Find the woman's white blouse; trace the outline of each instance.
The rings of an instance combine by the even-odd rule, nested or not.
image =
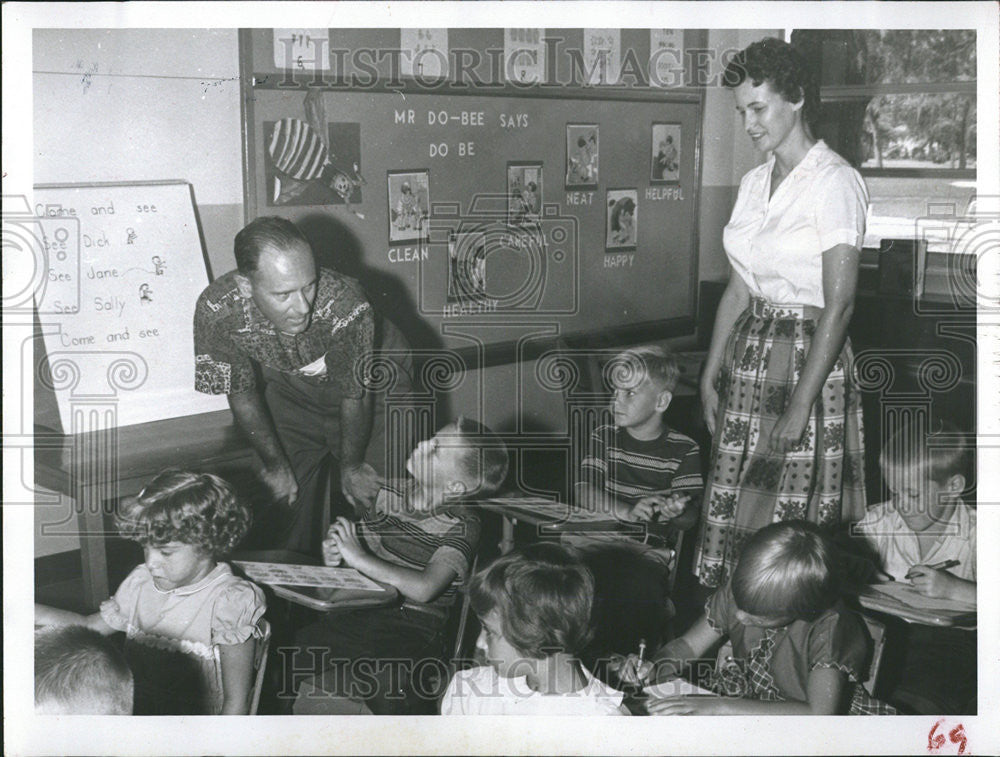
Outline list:
[[[861,248],[865,230],[868,193],[860,174],[820,139],[785,178],[769,199],[774,156],[743,176],[734,210],[723,234],[724,247],[733,269],[747,285],[752,295],[776,304],[824,306],[822,282],[822,253],[841,243]]]

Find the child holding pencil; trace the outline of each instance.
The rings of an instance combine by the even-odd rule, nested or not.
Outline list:
[[[878,567],[896,581],[907,581],[924,596],[976,603],[976,510],[962,500],[972,450],[965,438],[950,424],[941,421],[933,432],[923,433],[913,426],[904,427],[891,437],[881,454],[880,464],[891,495],[890,500],[872,507],[854,529],[877,556]],[[887,698],[905,710],[921,714],[974,714],[976,689],[976,630],[903,624],[894,629],[901,658],[888,673],[897,677]]]
[[[712,687],[726,696],[676,696],[649,700],[647,708],[652,715],[779,715],[891,714],[893,710],[872,698],[862,686],[868,639],[861,619],[841,603],[837,554],[814,524],[799,519],[771,524],[752,535],[745,543],[730,581],[710,598],[704,616],[682,636],[663,645],[649,662],[633,655],[612,665],[625,684],[661,683],[679,675],[685,665],[702,657],[726,636],[732,643],[732,657],[717,675]]]

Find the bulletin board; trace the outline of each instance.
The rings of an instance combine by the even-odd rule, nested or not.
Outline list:
[[[662,338],[693,333],[696,309],[698,188],[700,184],[701,89],[690,87],[513,86],[509,81],[468,87],[454,80],[427,83],[385,69],[363,79],[332,59],[306,76],[277,65],[283,54],[272,30],[242,31],[247,217],[278,214],[301,223],[322,262],[377,284],[365,286],[372,300],[396,321],[417,318],[439,342],[413,346],[486,347],[499,363],[516,357],[510,347],[532,329],[572,341],[599,334],[602,341]],[[329,48],[407,44],[398,30],[329,30]],[[451,45],[503,45],[505,30],[449,30]]]
[[[191,184],[180,182],[163,182],[39,185],[34,188],[33,234],[45,264],[37,268],[44,278],[35,286],[33,307],[43,335],[45,355],[37,371],[42,390],[54,392],[63,433],[79,432],[79,417],[95,411],[95,401],[115,409],[115,426],[126,426],[227,408],[225,397],[202,395],[193,390],[194,364],[192,321],[196,300],[210,279],[194,207]]]

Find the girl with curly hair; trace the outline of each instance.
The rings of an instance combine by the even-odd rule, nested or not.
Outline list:
[[[714,439],[695,571],[704,587],[723,586],[738,558],[741,545],[754,532],[772,522],[803,518],[829,531],[841,523],[861,517],[865,511],[861,398],[852,378],[852,353],[846,330],[853,310],[869,194],[858,172],[812,133],[809,123],[817,111],[818,90],[803,58],[790,44],[768,37],[739,52],[725,69],[724,82],[733,92],[737,111],[754,146],[769,158],[744,176],[723,240],[732,271],[719,305],[700,386],[705,422]]]
[[[251,519],[247,506],[238,501],[230,485],[216,475],[169,470],[158,475],[135,498],[124,501],[116,518],[120,534],[143,545],[145,560],[121,584],[114,596],[102,603],[99,613],[87,616],[36,604],[36,623],[43,625],[84,625],[106,635],[121,631],[126,633],[125,654],[135,679],[135,714],[246,714],[249,710],[255,643],[268,635],[264,595],[259,587],[233,574],[228,564],[219,561],[246,535]]]

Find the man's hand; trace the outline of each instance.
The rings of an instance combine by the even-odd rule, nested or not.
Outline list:
[[[294,474],[289,466],[283,465],[272,467],[264,467],[261,472],[261,477],[271,493],[273,503],[284,506],[291,506],[297,498],[298,488]]]
[[[341,476],[342,492],[348,501],[357,512],[361,512],[371,506],[384,482],[371,465],[363,462],[356,466],[341,468]]]

